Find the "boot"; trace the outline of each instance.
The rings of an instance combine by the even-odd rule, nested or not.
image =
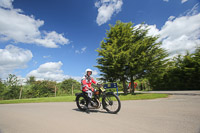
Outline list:
[[[90,113],[89,109],[89,105],[91,105],[91,99],[89,97],[88,100],[86,104],[86,113],[90,114],[88,113]]]
[[[87,106],[86,111],[86,113],[90,114],[89,108]]]

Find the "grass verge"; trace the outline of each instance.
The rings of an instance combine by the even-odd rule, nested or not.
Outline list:
[[[123,95],[119,95],[119,97],[121,101],[130,100],[142,100],[153,99],[162,98],[166,98],[170,95],[166,94],[161,94],[153,93],[145,94],[137,93],[133,95],[130,94],[126,95],[121,94]]]
[[[64,96],[60,97],[54,97],[38,98],[23,99],[7,100],[0,100],[0,104],[8,104],[23,103],[35,103],[50,102],[73,102],[75,100],[75,96]]]
[[[61,97],[53,97],[43,98],[39,98],[23,99],[7,100],[0,100],[0,104],[8,104],[25,103],[35,103],[52,102],[74,102],[75,100],[75,96],[63,96]],[[130,95],[122,95],[124,94],[119,95],[119,97],[121,101],[128,100],[142,100],[149,99],[164,98],[168,97],[168,94],[143,94],[137,93],[133,95],[129,94]]]

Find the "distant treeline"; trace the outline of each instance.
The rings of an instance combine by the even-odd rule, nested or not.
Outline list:
[[[21,85],[20,81],[16,75],[14,75],[10,74],[6,80],[7,81],[4,81],[0,80],[0,100],[14,99],[29,98],[47,97],[56,96],[71,95],[79,91],[80,91],[80,86],[81,86],[79,82],[73,79],[66,79],[60,83],[56,83],[55,81],[44,80],[40,81],[36,81],[34,76],[28,78],[30,79],[27,80],[25,85]]]
[[[190,54],[189,52],[185,55],[184,56],[180,55],[176,56],[173,60],[168,62],[168,66],[162,71],[163,70],[158,70],[157,73],[152,73],[149,78],[148,77],[151,87],[155,90],[200,90],[200,48],[197,48],[195,52],[196,53]]]

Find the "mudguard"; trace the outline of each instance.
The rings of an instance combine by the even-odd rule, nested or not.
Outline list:
[[[76,96],[76,100],[77,102],[77,98],[80,96],[82,96],[86,99],[87,99],[86,95],[83,93],[77,93],[75,94]]]
[[[76,93],[75,96],[77,96],[83,93]]]

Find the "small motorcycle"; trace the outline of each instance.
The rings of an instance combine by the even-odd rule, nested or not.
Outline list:
[[[93,96],[92,99],[91,98],[93,104],[91,104],[91,107],[87,107],[90,109],[99,109],[101,106],[100,97],[102,97],[102,103],[103,109],[104,109],[108,112],[114,114],[118,113],[120,111],[121,107],[121,103],[119,97],[115,94],[113,93],[115,92],[106,92],[106,88],[105,90],[102,85],[97,85],[97,88],[99,88],[95,91]],[[87,94],[84,92],[76,94],[76,103],[78,108],[82,111],[86,111],[86,106],[87,106],[89,101],[88,98]]]

